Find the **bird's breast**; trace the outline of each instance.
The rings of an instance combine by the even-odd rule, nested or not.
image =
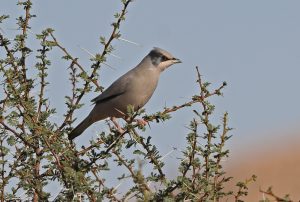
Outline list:
[[[122,117],[120,111],[126,114],[128,105],[132,105],[135,109],[143,107],[149,100],[153,94],[155,90],[158,83],[159,74],[153,71],[145,71],[141,72],[136,72],[130,79],[126,84],[124,93],[100,105],[95,105],[100,109],[97,111],[105,111],[106,117],[112,116],[117,117]]]
[[[159,74],[157,72],[151,71],[147,71],[147,72],[141,75],[137,75],[135,79],[134,79],[128,92],[130,95],[130,99],[129,104],[133,105],[136,107],[143,107],[149,100],[153,94],[157,86],[159,78]]]

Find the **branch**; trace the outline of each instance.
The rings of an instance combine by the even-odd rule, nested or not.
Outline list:
[[[162,170],[162,165],[161,167],[159,160],[155,157],[157,156],[153,155],[153,149],[150,149],[148,144],[145,143],[143,138],[138,134],[134,128],[130,131],[132,131],[137,138],[138,136],[138,138],[137,142],[140,143],[147,152],[147,156],[146,154],[145,158],[147,157],[149,158],[152,163],[153,161],[153,163],[158,171],[162,180],[165,181],[166,181],[165,175],[163,171]]]
[[[119,29],[121,21],[124,20],[124,16],[125,16],[129,3],[133,1],[132,0],[128,0],[124,2],[123,7],[123,8],[120,15],[115,23],[113,23],[113,30],[108,41],[105,43],[104,48],[100,57],[103,60],[103,59],[109,50],[110,45],[113,39],[119,37],[119,34],[117,34],[117,30]],[[86,82],[85,81],[84,87],[81,93],[78,97],[75,103],[77,106],[85,93],[86,89],[87,90],[91,80],[93,79],[96,74],[97,70],[99,69],[101,64],[104,61],[99,60],[97,60],[95,64],[92,65],[93,69],[92,73],[91,74]],[[56,133],[57,133],[63,129],[66,126],[67,122],[74,111],[76,109],[71,109],[67,115],[66,115],[64,120],[60,127],[57,129]]]
[[[288,198],[288,195],[284,198],[279,197],[274,194],[271,187],[266,191],[265,191],[260,188],[260,189],[259,191],[264,194],[268,195],[272,197],[278,202],[294,202]]]
[[[144,182],[144,178],[138,174],[136,174],[133,170],[132,166],[126,163],[126,162],[117,152],[113,150],[113,154],[115,154],[120,162],[126,167],[129,172],[130,172],[131,176],[135,182],[143,186],[141,187],[140,187],[142,192],[144,192],[146,190],[149,192],[151,192],[151,190],[148,185]],[[141,179],[142,177],[142,181]]]
[[[76,58],[72,57],[70,53],[60,44],[52,32],[50,32],[50,34],[55,43],[56,46],[63,51],[66,56],[72,60],[72,63],[76,64],[77,68],[78,66],[79,68],[82,72],[82,73],[87,74],[87,72],[85,71],[83,66],[79,64],[78,59],[79,58]],[[98,89],[101,89],[101,87],[96,80],[92,80],[92,81]]]
[[[27,0],[24,7],[25,9],[25,20],[23,24],[22,25],[22,36],[20,43],[21,41],[21,53],[22,51],[21,61],[20,59],[22,66],[23,78],[23,82],[26,83],[27,83],[27,79],[26,72],[27,71],[26,66],[26,61],[25,63],[26,57],[26,53],[27,51],[25,47],[26,47],[25,42],[26,37],[27,33],[28,23],[29,25],[29,20],[31,17],[30,12],[31,6],[32,4],[30,0]],[[25,91],[26,93],[25,97],[26,101],[28,99],[28,95],[29,91],[28,92],[27,84],[26,87]]]
[[[42,45],[41,56],[42,64],[41,68],[40,81],[40,89],[38,97],[39,97],[38,104],[36,120],[38,121],[41,113],[41,109],[43,104],[44,96],[44,92],[46,84],[45,79],[46,74],[45,76],[46,60],[45,62],[46,56],[46,46]],[[42,42],[42,44],[44,44],[46,40],[46,36],[44,36]]]
[[[34,149],[37,149],[37,147],[31,143],[26,140],[23,136],[23,135],[18,133],[18,132],[11,128],[6,124],[3,122],[5,121],[0,119],[0,123],[4,128],[4,129],[9,131],[13,133],[14,135],[15,136],[23,141],[25,145],[30,147]]]

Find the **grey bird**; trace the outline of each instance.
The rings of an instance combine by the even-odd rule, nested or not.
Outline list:
[[[127,108],[130,104],[136,109],[143,107],[148,102],[155,90],[157,86],[160,74],[168,67],[176,63],[181,63],[181,61],[173,56],[168,52],[159,48],[154,48],[137,66],[126,73],[109,86],[102,94],[92,100],[96,104],[89,114],[78,126],[74,128],[68,136],[69,140],[72,140],[83,133],[91,124],[109,117],[121,118],[127,113]]]

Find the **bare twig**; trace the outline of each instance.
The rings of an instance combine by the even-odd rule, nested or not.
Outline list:
[[[74,58],[67,50],[67,49],[62,46],[58,41],[52,32],[50,32],[50,35],[54,41],[57,47],[63,51],[66,56],[72,60],[72,63],[76,64],[76,65],[83,73],[87,74],[87,72],[86,72],[84,67],[78,62],[78,58]],[[101,87],[98,83],[97,80],[91,80],[95,85],[98,89],[101,89]]]
[[[123,8],[120,15],[115,23],[113,23],[113,29],[109,39],[108,40],[105,44],[101,55],[101,58],[104,58],[107,53],[111,43],[113,40],[114,39],[118,37],[119,35],[117,32],[120,26],[121,21],[123,20],[127,10],[127,8],[131,0],[128,0],[123,4]],[[77,98],[75,105],[78,105],[80,101],[85,93],[86,89],[87,90],[91,80],[93,80],[94,76],[95,76],[97,71],[100,67],[101,63],[102,62],[98,60],[94,65],[93,63],[93,70],[89,77],[86,81],[84,85],[83,90],[79,96]],[[66,123],[70,116],[71,116],[75,109],[71,109],[67,115],[66,114],[65,119],[61,125],[57,130],[56,133],[58,133],[65,127],[67,123]]]
[[[283,198],[278,196],[274,194],[271,188],[270,188],[266,191],[265,191],[260,188],[259,192],[260,191],[262,193],[272,197],[276,200],[274,201],[281,202],[293,202],[293,201],[287,198]]]

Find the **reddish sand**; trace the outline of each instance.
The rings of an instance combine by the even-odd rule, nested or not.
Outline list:
[[[261,140],[254,136],[252,140],[245,140],[244,145],[239,145],[239,149],[232,149],[230,158],[225,163],[226,170],[229,176],[233,176],[234,179],[229,188],[230,190],[236,182],[248,178],[253,174],[258,176],[257,181],[249,186],[249,196],[243,199],[246,201],[258,201],[264,197],[259,191],[260,188],[266,190],[269,186],[273,186],[273,192],[282,197],[286,194],[290,194],[290,198],[294,201],[300,201],[300,133],[296,134],[275,136],[269,135],[262,136]],[[242,140],[238,140],[239,142],[243,142]]]

